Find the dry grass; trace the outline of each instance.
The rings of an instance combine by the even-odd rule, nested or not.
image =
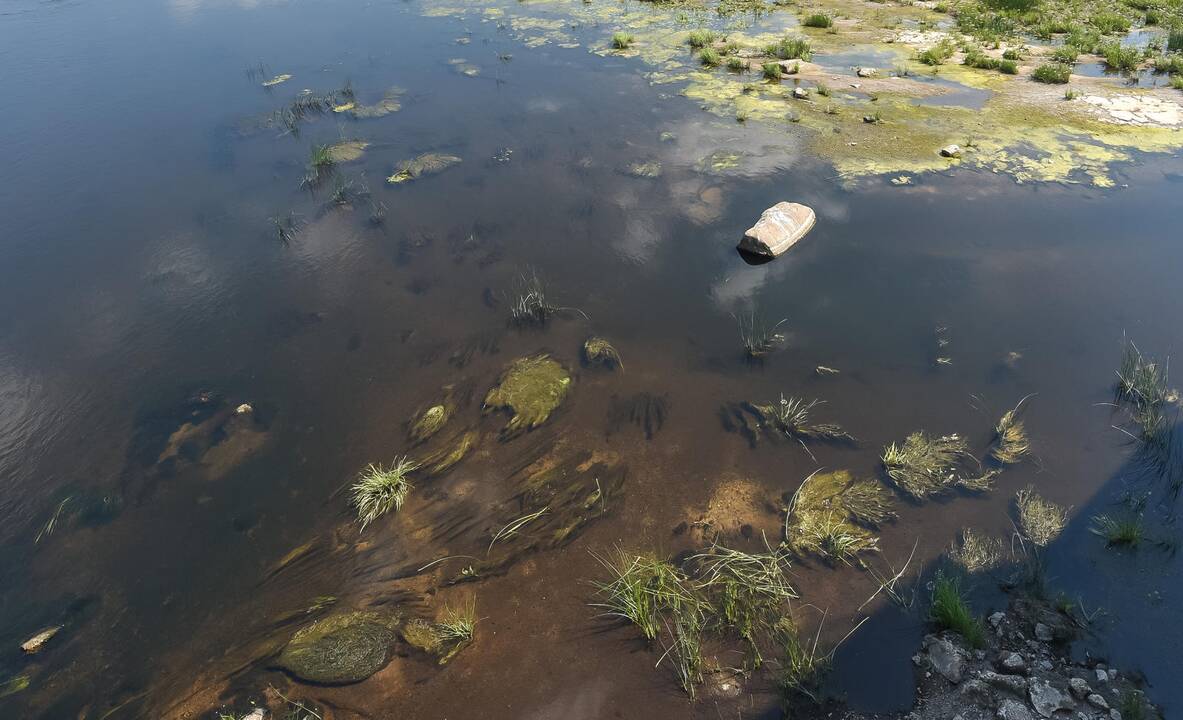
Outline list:
[[[982,534],[968,527],[963,532],[959,543],[954,543],[948,552],[949,557],[957,564],[972,573],[997,568],[1003,563],[1004,555],[1004,544],[1002,539]]]
[[[916,499],[923,499],[942,494],[958,487],[972,491],[989,491],[997,471],[990,471],[977,475],[963,473],[961,468],[968,460],[972,460],[966,440],[956,434],[933,438],[923,431],[918,431],[909,435],[901,446],[893,443],[884,449],[881,459],[887,474],[899,488]]]
[[[1020,462],[1030,451],[1030,446],[1024,423],[1018,416],[1023,404],[1027,398],[1025,397],[1012,409],[1006,412],[1000,419],[995,428],[995,440],[990,452],[992,457],[1000,463],[1005,464],[1014,464]]]
[[[1018,528],[1023,537],[1037,547],[1044,547],[1054,540],[1061,533],[1067,522],[1067,510],[1041,497],[1031,485],[1016,493],[1016,503],[1018,514]]]

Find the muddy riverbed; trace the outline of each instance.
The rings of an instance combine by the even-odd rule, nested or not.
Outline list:
[[[0,186],[0,674],[0,706],[13,718],[240,718],[261,707],[291,718],[777,717],[839,707],[866,714],[911,709],[934,579],[959,571],[948,557],[968,529],[999,540],[1000,563],[961,580],[972,614],[985,619],[1032,578],[1079,626],[1072,667],[1116,666],[1169,717],[1179,706],[1177,508],[1177,394],[1166,370],[1179,338],[1178,128],[1169,121],[1183,94],[1148,76],[1138,85],[1103,73],[1072,76],[1079,98],[1028,79],[964,67],[957,56],[934,74],[913,59],[955,26],[933,7],[884,3],[827,6],[837,31],[799,27],[808,8],[598,2],[310,4],[181,1],[148,6],[19,1],[0,13],[9,181]],[[616,554],[670,561],[687,593],[717,610],[709,568],[724,550],[775,560],[788,591],[752,643],[731,622],[703,623],[698,674],[680,678],[672,616],[661,616],[653,641],[600,606]],[[883,450],[919,431],[963,441],[957,484],[929,497],[886,471]],[[754,265],[734,245],[763,210],[784,199],[811,205],[818,226],[783,258]],[[809,543],[798,488],[840,470],[888,511],[872,518],[848,500],[816,500],[857,544]],[[707,28],[718,34],[706,44],[759,68],[784,34],[809,37],[814,54],[773,84],[760,71],[705,67],[688,35]],[[415,465],[399,507],[359,523],[354,485],[372,464],[385,471],[402,458]],[[337,638],[356,675],[318,675],[296,645],[344,618],[365,621]],[[1027,486],[1065,511],[1066,526],[1033,551],[1015,499]],[[1008,463],[991,454],[1000,417],[1019,404],[1027,449]],[[1124,357],[1135,345],[1161,399],[1115,393]],[[831,434],[772,421],[783,397],[810,403],[810,426],[840,424]],[[814,683],[785,686],[791,641],[820,661]],[[1107,547],[1096,516],[1139,519],[1138,543]],[[433,635],[466,614],[475,624],[459,642]],[[742,344],[755,326],[769,341],[753,354]],[[880,587],[904,567],[898,585],[905,603]],[[937,154],[951,142],[963,146],[960,159]]]

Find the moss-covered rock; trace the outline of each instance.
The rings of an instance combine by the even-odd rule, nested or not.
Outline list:
[[[359,611],[330,616],[297,631],[279,655],[277,665],[298,679],[310,682],[326,684],[345,684],[363,681],[385,666],[389,659],[389,652],[401,619],[399,614]]]
[[[358,140],[349,140],[339,142],[329,146],[327,150],[328,156],[332,163],[346,163],[358,160],[362,157],[369,143]]]
[[[441,625],[417,618],[408,621],[402,629],[401,634],[404,640],[413,647],[436,657],[441,665],[445,664],[450,660],[461,650],[469,644],[469,639],[456,638],[449,636]]]
[[[502,375],[497,385],[488,392],[484,402],[485,412],[506,408],[513,414],[502,432],[503,437],[510,437],[541,425],[562,402],[570,386],[571,379],[565,368],[546,354],[516,359]]]

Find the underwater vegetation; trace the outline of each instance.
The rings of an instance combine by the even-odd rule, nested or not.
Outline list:
[[[813,409],[824,403],[820,400],[807,401],[797,397],[786,397],[782,394],[777,402],[765,405],[745,404],[759,419],[761,426],[765,431],[779,434],[798,441],[803,445],[805,440],[836,441],[853,441],[853,437],[840,426],[832,423],[814,423],[810,417]]]
[[[966,473],[964,467],[971,458],[966,440],[957,434],[933,437],[920,430],[909,435],[901,446],[893,443],[884,449],[881,459],[887,475],[905,493],[918,500],[940,495],[957,488],[978,492],[989,490],[996,471],[987,471],[983,474]]]
[[[767,326],[761,319],[756,311],[752,311],[746,314],[733,315],[738,327],[741,343],[746,355],[750,359],[760,359],[772,352],[785,342],[785,336],[777,331],[786,322],[788,318],[783,318],[771,326]]]
[[[389,467],[371,464],[364,469],[351,489],[352,501],[363,529],[379,517],[391,511],[397,511],[402,507],[412,487],[410,476],[418,467],[416,462],[404,456],[396,459]]]
[[[1002,538],[987,536],[971,528],[966,528],[962,533],[959,543],[954,543],[948,552],[950,559],[968,572],[973,573],[995,569],[1004,563],[1004,543]]]
[[[608,433],[615,432],[626,423],[631,423],[642,430],[647,440],[651,440],[662,428],[669,411],[669,397],[642,391],[627,398],[613,398],[608,419]]]
[[[1060,535],[1067,522],[1067,510],[1045,499],[1037,493],[1032,485],[1018,491],[1016,495],[1016,505],[1018,517],[1018,528],[1023,538],[1037,547],[1045,547]]]
[[[394,173],[387,178],[387,182],[391,184],[399,184],[416,180],[429,175],[437,174],[462,162],[462,159],[457,156],[439,153],[425,153],[412,159],[400,162],[396,167]]]
[[[855,480],[849,471],[843,470],[827,473],[814,473],[805,480],[793,496],[785,516],[785,541],[788,547],[799,553],[812,553],[829,560],[851,564],[859,553],[878,550],[878,537],[870,531],[895,516],[890,492],[875,479]]]
[[[486,395],[484,406],[486,412],[502,409],[508,410],[511,416],[501,433],[503,439],[508,439],[542,424],[562,402],[566,395],[571,382],[569,374],[560,364],[545,354],[517,359],[504,372],[496,385]]]
[[[473,641],[477,619],[475,598],[471,597],[461,606],[456,608],[445,606],[438,621],[432,622],[419,618],[410,619],[400,630],[400,634],[409,645],[436,657],[439,665],[446,664]]]
[[[623,365],[619,353],[613,345],[604,338],[594,336],[587,339],[583,346],[583,356],[586,363],[590,365],[599,365],[611,369],[618,366],[623,370]]]
[[[586,320],[587,316],[582,310],[572,307],[560,307],[551,302],[545,285],[534,269],[519,274],[515,279],[513,291],[508,299],[511,323],[520,327],[529,326],[542,326],[554,315],[562,311],[572,311],[581,314]]]
[[[989,454],[998,462],[1004,464],[1014,464],[1019,462],[1031,451],[1024,423],[1018,417],[1022,404],[1029,398],[1023,398],[1017,405],[1002,416],[995,427],[995,438]]]

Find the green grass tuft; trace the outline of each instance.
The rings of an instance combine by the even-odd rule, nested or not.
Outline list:
[[[812,58],[812,52],[810,42],[804,38],[795,38],[786,36],[776,43],[768,45],[765,49],[766,54],[782,60],[798,59],[808,61]]]
[[[981,620],[973,614],[956,578],[939,574],[933,583],[932,600],[930,611],[930,620],[941,629],[947,629],[961,634],[967,644],[974,648],[982,648],[985,643],[984,629]]]
[[[380,516],[392,510],[396,511],[401,508],[412,487],[409,476],[418,466],[415,462],[404,456],[398,459],[388,468],[372,464],[365,468],[352,488],[353,502],[363,529]]]
[[[734,57],[730,57],[726,62],[727,69],[733,72],[744,72],[750,70],[750,63],[742,58]]]
[[[833,24],[833,20],[829,15],[822,13],[816,13],[808,16],[802,21],[802,25],[806,27],[817,28],[830,28]]]
[[[712,44],[716,40],[716,35],[713,31],[705,29],[691,30],[687,39],[687,43],[693,48],[697,49],[706,47]]]
[[[1090,532],[1105,539],[1108,546],[1113,547],[1136,547],[1144,540],[1144,530],[1141,515],[1132,511],[1118,514],[1103,514],[1094,516]]]
[[[700,53],[700,60],[702,64],[707,67],[716,67],[721,64],[722,59],[718,51],[710,47],[704,47]]]
[[[1068,65],[1060,63],[1050,63],[1038,66],[1032,73],[1031,76],[1034,81],[1047,84],[1064,84],[1068,83],[1073,69]]]
[[[764,79],[779,81],[781,80],[783,73],[783,67],[777,62],[770,62],[762,64],[762,71]]]
[[[1139,48],[1125,46],[1115,42],[1101,46],[1099,54],[1103,57],[1106,64],[1112,69],[1124,72],[1129,72],[1137,69],[1141,61],[1141,53]]]
[[[630,34],[622,32],[615,32],[612,37],[612,48],[620,50],[627,49],[634,43],[634,37]]]
[[[1074,46],[1067,44],[1056,48],[1051,54],[1050,58],[1057,63],[1068,64],[1075,64],[1079,55],[1079,50]]]

